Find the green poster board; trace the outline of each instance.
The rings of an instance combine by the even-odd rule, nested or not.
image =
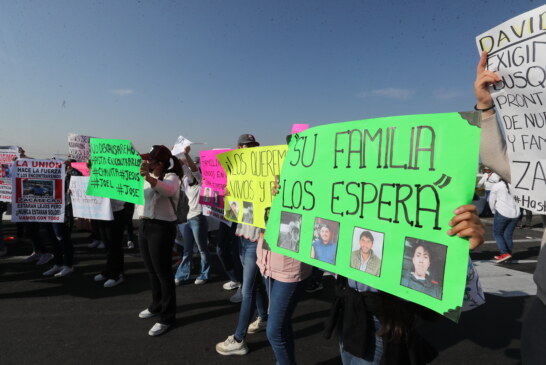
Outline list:
[[[456,320],[462,303],[468,262],[468,240],[448,236],[449,222],[458,206],[470,203],[472,199],[478,162],[479,138],[479,113],[446,113],[382,118],[324,125],[309,129],[292,136],[280,178],[281,189],[273,201],[265,238],[273,251],[347,277],[424,306]]]
[[[144,181],[140,173],[141,158],[137,151],[132,147],[131,141],[110,139],[90,138],[91,155],[90,159],[92,164],[90,172],[90,178],[87,191],[88,195],[115,199],[142,205],[144,204],[143,188]]]
[[[264,216],[271,206],[271,188],[275,180],[275,176],[280,174],[280,170],[283,164],[287,149],[287,145],[270,146],[236,149],[217,155],[218,160],[226,173],[229,195],[224,198],[225,218],[231,221],[264,228],[266,227]]]

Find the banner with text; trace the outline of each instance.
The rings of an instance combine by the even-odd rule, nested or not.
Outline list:
[[[64,222],[64,198],[64,185],[65,167],[62,161],[48,160],[24,159],[19,159],[13,162],[12,169],[12,221],[17,222]]]
[[[89,181],[89,176],[72,176],[70,180],[70,196],[72,204],[73,212],[74,217],[88,219],[105,220],[109,221],[113,220],[113,216],[112,212],[110,199],[94,196],[90,196],[86,193]]]
[[[280,177],[281,190],[274,198],[267,226],[265,239],[271,250],[323,269],[334,272],[421,305],[457,320],[463,299],[468,262],[468,240],[448,236],[449,222],[456,207],[472,202],[478,160],[479,138],[478,113],[447,113],[383,118],[332,124],[314,127],[295,135],[291,139]]]
[[[143,188],[144,182],[143,178],[140,174],[141,157],[128,140],[122,140],[91,138],[90,142],[91,150],[91,170],[89,183],[87,191],[88,195],[115,199],[132,203],[143,205],[144,201]]]
[[[487,69],[496,72],[502,80],[491,87],[491,94],[504,129],[511,170],[511,179],[514,198],[521,207],[541,214],[546,214],[546,95],[544,91],[546,84],[546,4],[535,9],[518,16],[478,36],[476,40],[479,51],[487,51],[489,55]]]
[[[200,152],[200,166],[202,174],[202,181],[199,202],[201,204],[215,207],[224,210],[224,191],[227,181],[226,175],[223,168],[218,160],[217,155],[225,152],[232,151],[229,149],[224,149],[220,150],[209,150]]]
[[[224,198],[225,217],[229,220],[254,226],[265,228],[265,214],[269,212],[271,204],[271,188],[274,183],[275,178],[280,172],[287,149],[285,145],[237,149],[217,155],[227,177],[227,188],[230,195]]]
[[[86,136],[72,133],[69,133],[68,138],[68,159],[74,159],[80,162],[87,162],[90,157],[90,136]]]
[[[13,159],[19,157],[18,148],[17,146],[0,146],[0,201],[10,202],[12,193],[11,194],[12,166]]]

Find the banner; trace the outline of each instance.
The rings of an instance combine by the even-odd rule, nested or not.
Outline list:
[[[18,148],[17,146],[0,146],[0,201],[10,202],[12,193],[11,183],[12,177],[12,165],[13,159],[19,157]]]
[[[90,157],[90,138],[92,137],[71,133],[68,136],[68,159],[74,159],[80,162],[87,162]]]
[[[132,203],[143,205],[144,201],[143,190],[144,180],[140,173],[141,157],[132,146],[130,141],[124,140],[91,138],[90,142],[91,150],[91,170],[89,183],[87,191],[88,195],[115,199]]]
[[[62,161],[51,160],[19,159],[13,162],[12,169],[12,221],[17,222],[64,222],[64,187],[65,167]]]
[[[224,198],[225,216],[229,221],[265,228],[265,214],[269,212],[271,204],[271,189],[274,182],[275,176],[279,174],[287,149],[285,145],[237,149],[217,155],[227,177],[227,187],[230,195]]]
[[[476,125],[479,119],[479,113],[448,113],[381,118],[325,125],[311,128],[292,137],[280,177],[281,190],[274,198],[267,226],[265,239],[271,250],[331,272],[337,273],[405,299],[422,305],[456,320],[463,300],[467,270],[469,245],[467,240],[446,235],[456,207],[472,202],[477,167],[480,129]]]
[[[110,199],[86,195],[86,193],[89,181],[89,176],[72,176],[70,180],[70,195],[74,217],[79,218],[102,220],[106,220],[111,221],[113,218]]]
[[[546,84],[546,4],[533,10],[518,16],[478,36],[476,41],[479,52],[487,51],[489,55],[486,69],[496,72],[502,80],[490,88],[497,112],[504,128],[511,171],[511,180],[514,197],[519,206],[540,214],[546,214],[546,95],[544,91]]]
[[[200,165],[202,176],[202,180],[199,203],[203,205],[212,206],[222,210],[224,209],[224,191],[227,181],[226,175],[223,168],[218,160],[217,155],[226,152],[230,151],[230,149],[224,149],[220,150],[200,151]]]

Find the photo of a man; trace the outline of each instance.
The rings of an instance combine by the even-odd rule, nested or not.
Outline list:
[[[355,228],[353,239],[353,251],[351,252],[350,265],[351,267],[375,276],[380,276],[382,260],[381,260],[383,244],[383,233],[375,232],[356,227]]]

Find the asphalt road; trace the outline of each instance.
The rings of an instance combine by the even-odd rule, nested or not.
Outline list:
[[[149,304],[150,292],[147,277],[137,249],[126,251],[126,282],[117,287],[106,289],[93,281],[93,276],[101,270],[105,260],[104,252],[86,247],[89,241],[87,232],[73,232],[77,262],[73,275],[63,278],[44,278],[41,273],[49,268],[19,261],[32,251],[29,242],[18,242],[9,246],[9,256],[0,259],[0,364],[7,364],[215,364],[274,364],[274,358],[264,332],[248,336],[250,351],[249,355],[225,357],[216,353],[214,345],[234,332],[238,314],[238,305],[231,304],[228,299],[233,293],[221,289],[226,280],[214,255],[212,280],[203,286],[189,285],[177,287],[177,323],[173,330],[157,338],[148,337],[147,332],[154,323],[154,319],[142,320],[136,316]],[[503,296],[486,294],[487,304],[477,309],[464,313],[458,325],[446,319],[423,325],[422,332],[440,351],[440,355],[432,364],[520,364],[520,336],[522,316],[532,296]],[[325,340],[322,336],[323,322],[328,313],[333,294],[333,277],[325,277],[325,290],[305,295],[299,304],[293,318],[298,364],[341,364],[336,339]],[[520,262],[505,265],[505,269],[529,273],[534,270],[542,230],[540,220],[535,216],[533,229],[517,229],[514,259]],[[497,252],[491,233],[491,219],[485,219],[488,232],[486,243],[472,254],[474,260],[490,260]],[[7,236],[14,234],[14,225],[4,221]],[[502,286],[504,281],[500,277],[496,285]]]

